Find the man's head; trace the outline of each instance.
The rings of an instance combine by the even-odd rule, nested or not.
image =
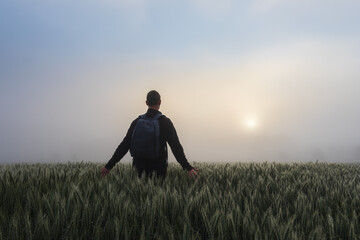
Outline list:
[[[146,100],[146,104],[151,108],[159,109],[161,103],[161,99],[160,95],[157,91],[153,90],[149,91],[151,92],[148,92]]]

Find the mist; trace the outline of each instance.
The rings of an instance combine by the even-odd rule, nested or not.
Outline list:
[[[162,100],[160,111],[173,121],[189,162],[261,162],[265,161],[290,162],[322,161],[327,162],[360,162],[360,136],[357,129],[360,121],[359,94],[360,80],[360,36],[358,30],[349,27],[347,32],[343,29],[357,16],[353,11],[339,13],[347,16],[336,25],[324,21],[313,27],[312,22],[301,21],[306,14],[330,19],[333,15],[320,12],[319,7],[309,14],[304,6],[294,18],[290,29],[285,20],[292,14],[284,10],[284,3],[280,2],[271,6],[260,1],[249,5],[248,12],[241,20],[249,20],[248,25],[240,24],[236,14],[229,8],[235,4],[229,0],[217,13],[215,5],[198,2],[187,10],[172,11],[176,15],[180,15],[185,11],[196,26],[182,25],[182,21],[175,21],[169,25],[156,25],[159,19],[153,16],[166,19],[170,13],[164,10],[159,13],[141,1],[138,6],[127,5],[125,1],[115,7],[125,13],[129,8],[138,14],[131,16],[111,13],[107,19],[93,21],[94,30],[87,25],[91,15],[81,11],[79,6],[73,6],[74,14],[65,10],[68,3],[56,10],[54,6],[37,4],[36,14],[23,10],[34,21],[35,27],[30,30],[23,19],[18,19],[14,26],[1,24],[2,31],[11,34],[4,37],[5,45],[1,47],[0,68],[0,163],[37,162],[71,162],[86,161],[106,163],[122,140],[132,120],[146,111],[145,98],[148,91],[155,89],[161,94]],[[243,121],[249,116],[256,116],[257,128],[247,129]],[[97,12],[94,7],[90,11],[105,17],[112,5],[111,0]],[[72,28],[69,20],[59,20],[64,13],[69,13],[72,20],[85,17]],[[17,9],[24,3],[20,1],[14,5],[1,3],[10,9]],[[232,29],[241,29],[243,33],[251,34],[247,39]],[[265,24],[266,19],[277,14],[279,18]],[[128,153],[121,162],[130,162],[132,157]],[[358,7],[349,1],[344,8]],[[51,35],[57,28],[63,35]],[[176,161],[169,150],[169,162]],[[48,24],[38,22],[45,19],[52,19]],[[333,2],[328,12],[336,11]],[[268,32],[267,27],[276,27],[274,32]],[[130,35],[125,40],[120,30]],[[114,19],[117,31],[110,27]],[[101,22],[109,27],[100,30]],[[253,33],[249,30],[250,25],[256,29]],[[212,35],[214,29],[222,33]],[[12,19],[8,13],[3,19]],[[146,18],[155,22],[146,24]],[[100,3],[92,2],[92,8]],[[50,17],[51,12],[59,14]],[[334,25],[333,31],[327,28]],[[203,27],[201,32],[197,27]]]

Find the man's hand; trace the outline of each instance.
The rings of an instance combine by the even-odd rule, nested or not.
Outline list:
[[[189,178],[190,177],[196,177],[197,175],[197,173],[195,172],[199,171],[199,169],[193,168],[192,170],[188,171]]]
[[[109,174],[110,170],[106,169],[108,168],[103,167],[101,170],[101,177],[103,177]]]

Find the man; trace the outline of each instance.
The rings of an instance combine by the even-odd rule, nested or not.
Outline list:
[[[180,143],[175,129],[170,119],[163,115],[159,111],[161,103],[160,95],[157,91],[153,90],[147,94],[146,102],[148,109],[145,115],[139,117],[133,121],[125,137],[116,150],[112,157],[105,166],[101,170],[101,176],[107,175],[116,163],[120,161],[129,149],[133,155],[133,151],[131,151],[132,144],[134,144],[133,138],[135,129],[140,118],[150,119],[149,118],[154,120],[158,119],[159,132],[158,135],[158,151],[155,157],[146,156],[140,157],[133,156],[133,166],[137,170],[139,177],[144,173],[148,176],[154,173],[159,177],[166,178],[168,153],[167,150],[167,143],[168,143],[177,161],[179,162],[183,169],[187,170],[189,176],[196,176],[199,170],[192,167],[187,160],[185,156],[184,151]]]

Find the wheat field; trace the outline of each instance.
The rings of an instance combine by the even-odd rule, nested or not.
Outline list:
[[[166,180],[138,178],[130,164],[118,164],[107,177],[100,178],[100,169],[104,164],[92,163],[69,163],[65,164],[26,164],[0,165],[0,240],[32,239],[36,240],[47,239],[360,239],[360,164],[302,163],[245,163],[223,164],[197,163],[193,164],[201,170],[197,179],[192,179],[176,164],[170,164]]]

